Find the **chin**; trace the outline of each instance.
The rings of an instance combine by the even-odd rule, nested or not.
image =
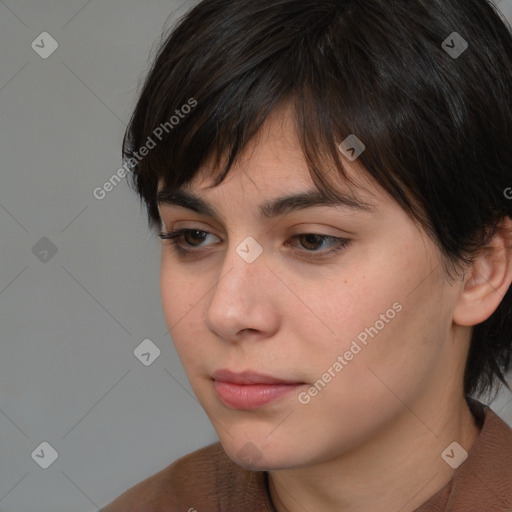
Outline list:
[[[301,453],[291,446],[284,446],[281,442],[279,446],[267,440],[263,442],[259,442],[260,436],[255,436],[251,440],[250,436],[245,435],[243,439],[232,438],[224,439],[221,438],[221,443],[228,457],[236,464],[248,470],[259,471],[267,471],[293,468],[304,464],[305,462]]]

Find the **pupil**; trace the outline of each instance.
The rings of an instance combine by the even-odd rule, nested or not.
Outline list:
[[[193,230],[195,231],[191,231],[187,234],[192,238],[192,242],[193,242],[195,238],[195,241],[200,243],[204,237],[204,233],[198,230]]]
[[[321,240],[319,242],[319,235],[311,234],[310,235],[306,235],[305,238],[307,242],[307,244],[311,244],[316,247]]]

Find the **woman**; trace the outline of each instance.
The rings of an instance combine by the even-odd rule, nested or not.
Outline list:
[[[193,390],[217,432],[220,441],[184,457],[123,493],[104,512],[213,511],[483,511],[512,510],[512,429],[474,396],[497,389],[511,367],[512,348],[512,37],[494,7],[484,0],[324,0],[203,0],[184,17],[163,44],[147,78],[125,138],[124,153],[137,192],[147,207],[149,223],[162,237],[161,294],[167,325]]]

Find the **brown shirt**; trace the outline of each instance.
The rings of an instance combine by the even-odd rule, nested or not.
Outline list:
[[[268,473],[247,470],[233,463],[223,450],[221,444],[217,442],[187,455],[129,489],[99,512],[275,512],[268,492]],[[488,407],[472,399],[467,400],[480,428],[480,434],[470,451],[468,457],[454,472],[453,479],[414,512],[512,512],[512,429]]]

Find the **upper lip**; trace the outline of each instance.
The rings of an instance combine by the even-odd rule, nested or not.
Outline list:
[[[282,379],[248,370],[238,373],[233,372],[227,369],[221,369],[216,371],[211,375],[214,380],[238,384],[302,384],[302,382]]]

